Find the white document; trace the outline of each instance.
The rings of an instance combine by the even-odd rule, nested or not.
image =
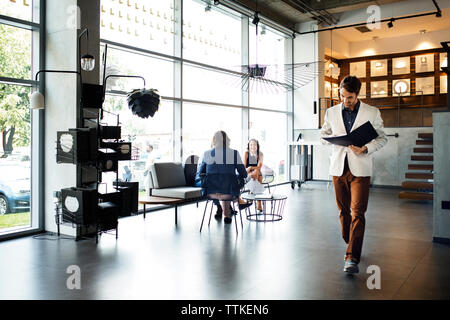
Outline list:
[[[263,185],[256,180],[251,179],[245,186],[245,189],[248,189],[251,194],[259,194],[264,193],[265,189]]]
[[[274,196],[270,193],[262,193],[264,194],[259,194],[255,195],[255,198],[260,199],[272,199],[273,197]]]

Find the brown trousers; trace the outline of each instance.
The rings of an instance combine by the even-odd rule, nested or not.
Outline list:
[[[367,209],[370,184],[370,177],[356,177],[351,173],[346,160],[342,176],[333,176],[333,182],[341,225],[341,231],[344,241],[348,244],[346,252],[346,260],[351,259],[359,263],[362,249],[365,226],[365,213]]]

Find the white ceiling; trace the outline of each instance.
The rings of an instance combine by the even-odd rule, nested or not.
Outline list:
[[[348,28],[333,30],[333,34],[337,34],[349,42],[356,42],[369,40],[373,40],[374,35],[379,38],[377,39],[396,37],[414,34],[419,34],[420,30],[425,30],[429,32],[441,30],[450,29],[450,8],[442,9],[442,17],[438,18],[434,15],[424,16],[420,17],[394,21],[394,26],[388,29],[387,22],[380,24],[381,29],[374,29],[370,32],[362,33],[354,28]]]

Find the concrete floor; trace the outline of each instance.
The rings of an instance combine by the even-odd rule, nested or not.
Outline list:
[[[397,190],[375,188],[371,190],[366,218],[366,230],[359,275],[349,276],[342,272],[345,244],[340,235],[339,221],[332,188],[328,190],[325,184],[309,183],[303,185],[301,190],[291,190],[289,185],[279,186],[275,192],[288,195],[283,221],[263,223],[244,221],[244,227],[237,236],[234,224],[225,225],[214,220],[199,233],[204,204],[179,207],[177,228],[174,223],[174,209],[169,209],[148,213],[145,222],[142,215],[119,219],[119,239],[103,233],[97,246],[92,238],[76,242],[69,239],[46,240],[30,237],[0,242],[0,299],[224,299],[275,299],[450,299],[450,246],[432,243],[432,202],[416,202],[397,199]],[[68,290],[66,284],[69,275],[66,271],[69,265],[78,265],[81,271],[81,290]],[[381,289],[368,290],[366,282],[370,275],[366,271],[369,265],[378,265],[381,271]]]

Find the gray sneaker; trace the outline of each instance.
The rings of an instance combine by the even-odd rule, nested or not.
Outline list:
[[[354,274],[359,272],[358,264],[352,260],[350,259],[346,261],[345,262],[345,263],[343,271],[350,274]]]

